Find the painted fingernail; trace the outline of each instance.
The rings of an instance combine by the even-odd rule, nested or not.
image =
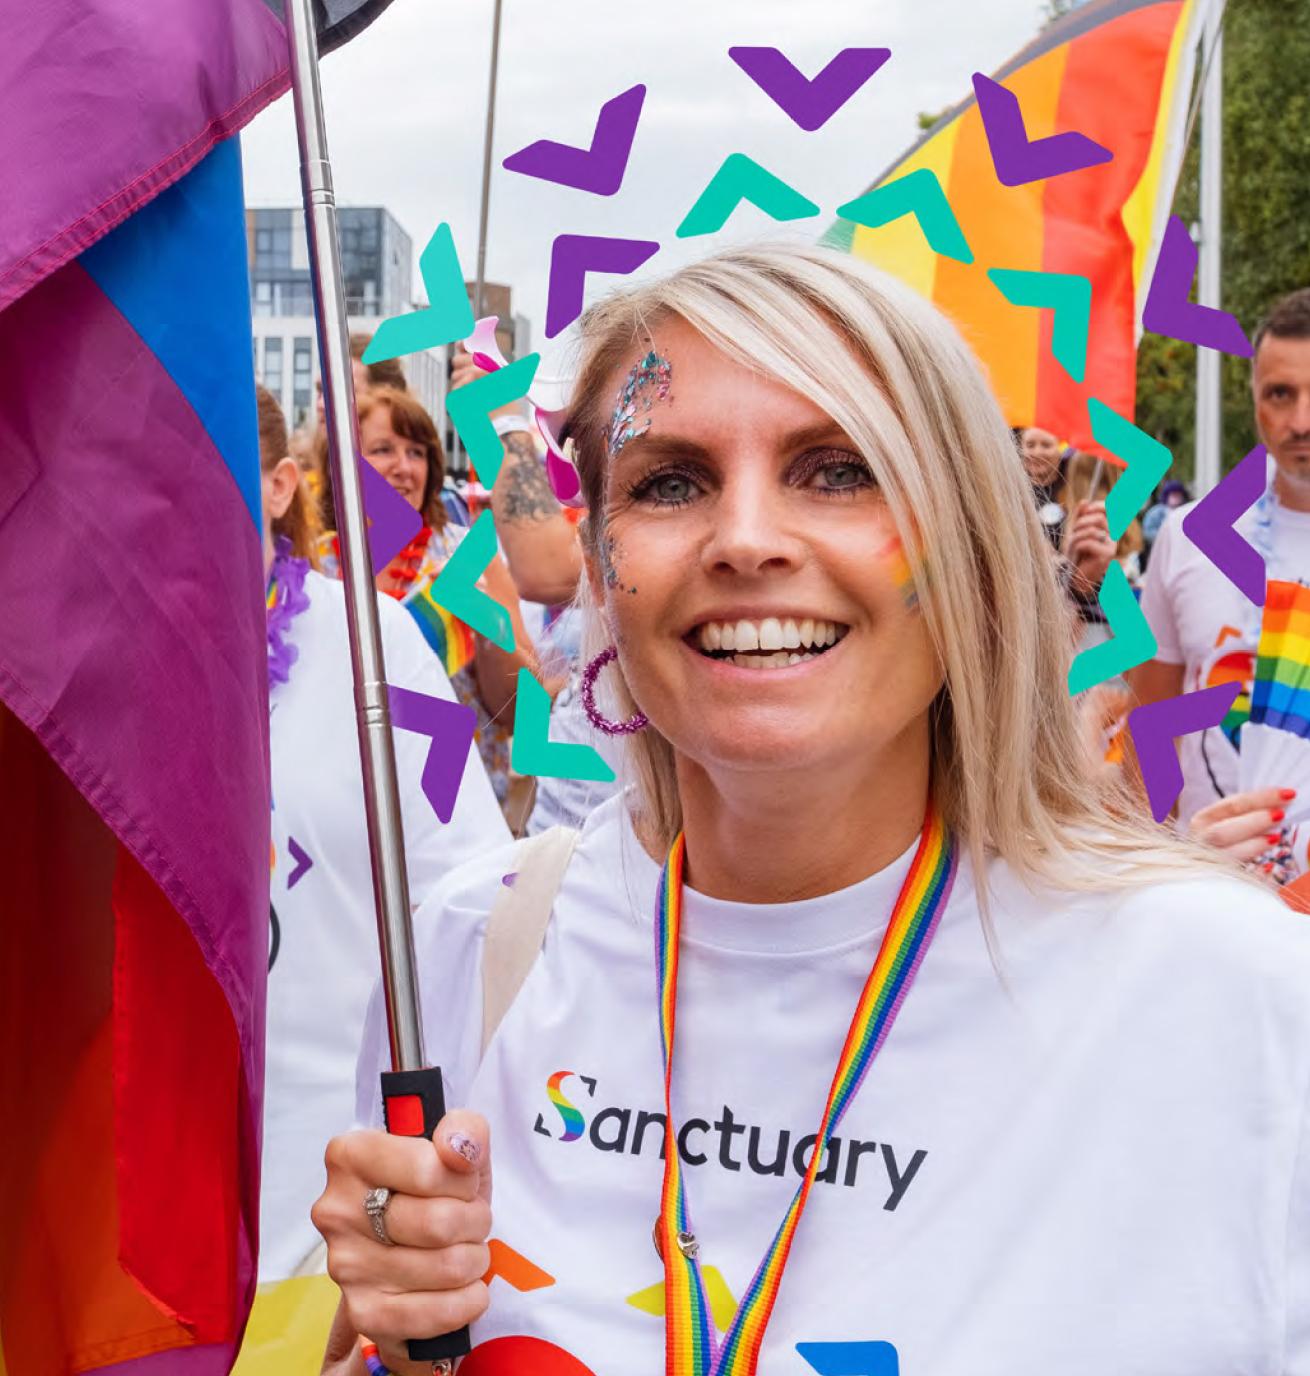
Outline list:
[[[1293,799],[1297,796],[1297,790],[1290,788],[1283,788],[1278,791],[1280,796],[1284,801],[1289,801]]]
[[[1282,808],[1271,811],[1271,819],[1275,824],[1283,821],[1286,815],[1285,811]]]
[[[1267,874],[1271,872],[1273,868],[1273,862],[1267,862],[1261,866],[1261,872]]]
[[[479,1162],[481,1154],[480,1144],[472,1137],[462,1132],[455,1132],[447,1138],[449,1146],[470,1164],[475,1165]]]
[[[1272,844],[1277,844],[1282,840],[1281,832],[1273,832],[1266,835],[1265,838],[1266,842]]]

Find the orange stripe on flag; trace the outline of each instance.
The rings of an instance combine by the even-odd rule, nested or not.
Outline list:
[[[997,180],[978,108],[973,103],[961,117],[948,195],[976,256],[969,266],[945,259],[938,267],[935,300],[955,321],[989,372],[993,388],[1010,425],[1031,424],[1035,419],[1039,313],[1007,303],[985,273],[990,266],[1034,271],[1041,268],[1045,234],[1041,182],[1008,189]],[[1057,107],[1068,47],[1061,47],[1037,58],[1006,78],[1004,85],[1019,98],[1029,138],[1036,139],[1057,132]]]

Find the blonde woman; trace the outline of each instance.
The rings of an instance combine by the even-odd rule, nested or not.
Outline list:
[[[393,1372],[416,1373],[403,1339],[474,1326],[461,1376],[902,1372],[909,1376],[1203,1376],[1310,1372],[1310,1161],[1305,1130],[1310,1064],[1310,929],[1255,882],[1138,818],[1080,753],[1068,690],[1065,614],[1019,460],[975,360],[931,306],[854,259],[815,248],[733,250],[613,298],[587,314],[570,426],[591,515],[586,540],[594,715],[623,734],[631,786],[588,818],[556,892],[541,951],[504,1017],[482,998],[483,938],[500,893],[550,889],[533,858],[509,849],[458,869],[418,914],[418,956],[429,1051],[445,1068],[451,1110],[429,1143],[361,1129],[330,1142],[327,1188],[313,1211],[343,1295],[325,1369],[362,1374],[361,1333]],[[376,999],[360,1064],[361,1108],[373,1122],[386,1040]]]

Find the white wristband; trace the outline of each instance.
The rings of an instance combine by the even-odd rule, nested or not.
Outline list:
[[[503,436],[508,433],[519,431],[531,433],[531,427],[527,418],[520,415],[495,417],[492,424],[498,436]]]

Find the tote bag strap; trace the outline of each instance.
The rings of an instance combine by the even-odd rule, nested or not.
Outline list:
[[[514,883],[502,887],[488,915],[482,959],[483,1014],[482,1047],[483,1054],[520,989],[542,947],[553,904],[579,836],[578,830],[558,825],[520,842],[515,852],[517,867]]]

